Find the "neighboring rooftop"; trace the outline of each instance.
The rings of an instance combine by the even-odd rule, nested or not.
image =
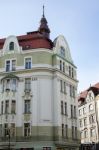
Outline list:
[[[89,90],[92,90],[93,91],[95,95],[99,93],[99,82],[95,84],[91,86],[91,84],[89,88],[81,92],[78,97],[78,101],[84,101],[86,97]]]

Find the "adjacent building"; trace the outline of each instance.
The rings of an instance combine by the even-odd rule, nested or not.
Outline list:
[[[81,138],[81,143],[84,144],[95,144],[99,143],[99,83],[94,84],[96,85],[91,86],[86,90],[80,93],[80,96],[78,97],[79,107],[79,122]]]
[[[50,30],[47,24],[47,21],[43,11],[43,15],[40,22],[40,26],[37,31],[29,32],[25,35],[17,36],[10,36],[4,39],[0,39],[0,149],[8,149],[27,150],[79,150],[79,133],[78,129],[77,94],[77,84],[76,67],[73,62],[68,44],[64,36],[60,35],[53,42],[50,38]]]

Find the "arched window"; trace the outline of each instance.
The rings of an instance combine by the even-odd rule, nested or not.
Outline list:
[[[14,50],[14,42],[10,42],[9,45],[9,50]]]

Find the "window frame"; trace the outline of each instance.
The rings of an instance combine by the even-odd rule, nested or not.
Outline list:
[[[24,68],[27,69],[31,69],[32,67],[32,57],[30,56],[26,57],[24,57]],[[31,64],[28,64],[28,68],[26,64],[26,59],[30,59],[31,61],[27,63],[29,63]]]

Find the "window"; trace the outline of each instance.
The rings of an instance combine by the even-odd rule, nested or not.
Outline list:
[[[10,71],[10,60],[6,61],[6,70],[7,72]]]
[[[65,63],[63,61],[63,72],[65,72]]]
[[[74,139],[74,126],[72,126],[72,139]]]
[[[31,58],[25,58],[25,69],[31,69]]]
[[[65,51],[64,47],[61,47],[60,49],[60,53],[62,57],[65,57]]]
[[[11,84],[12,82],[11,88],[12,86],[12,91],[16,91],[17,82],[16,79],[13,78]]]
[[[26,137],[30,136],[30,123],[24,123],[24,136]]]
[[[70,87],[70,96],[72,96],[72,86],[70,85],[69,89]]]
[[[25,81],[25,89],[26,91],[30,91],[31,89],[31,78],[26,78]]]
[[[10,79],[7,79],[6,82],[6,90],[10,90]]]
[[[88,135],[88,131],[86,129],[84,132],[84,136],[86,139]]]
[[[80,136],[82,140],[83,138],[83,132],[84,131],[80,132]]]
[[[63,101],[61,101],[61,114],[64,114],[63,107]]]
[[[9,100],[6,100],[5,103],[5,113],[8,114],[9,112]]]
[[[79,116],[83,115],[82,114],[82,110],[80,108],[79,110]]]
[[[63,89],[63,83],[61,79],[60,81],[60,90],[62,93]]]
[[[16,113],[16,101],[14,100],[12,100],[11,107],[11,113],[14,114]]]
[[[1,105],[1,114],[3,114],[3,109],[4,105],[3,107],[4,104],[2,100]]]
[[[72,67],[72,73],[71,74],[73,79],[74,77],[74,69]]]
[[[66,82],[64,82],[64,94],[66,94]]]
[[[74,106],[74,116],[76,119],[76,106]]]
[[[12,71],[15,71],[16,69],[16,60],[12,60]]]
[[[30,107],[31,103],[30,105],[30,100],[25,100],[24,103],[24,112],[25,114],[30,113]]]
[[[15,137],[15,123],[11,123],[11,127],[10,132],[11,137]]]
[[[96,135],[95,130],[95,128],[91,128],[90,131],[90,136],[93,137]]]
[[[69,65],[69,75],[71,78],[71,67]]]
[[[14,42],[10,42],[9,46],[9,50],[14,50]]]
[[[75,139],[77,139],[77,127],[75,127]]]
[[[5,137],[8,136],[9,132],[8,134],[8,124],[6,122],[4,125],[4,135]]]
[[[73,105],[71,105],[71,118],[73,118]]]
[[[67,115],[67,103],[65,101],[65,115]]]
[[[62,72],[62,61],[60,59],[60,69]]]
[[[6,63],[6,72],[13,71],[17,70],[16,69],[16,60],[7,60]]]
[[[82,121],[81,119],[79,122],[80,123],[80,127],[82,127],[83,126]]]
[[[62,137],[64,137],[64,124],[62,124]]]
[[[67,139],[68,137],[68,125],[66,123],[65,128],[65,135]]]
[[[87,118],[84,118],[84,126],[88,125],[87,124]]]
[[[89,122],[90,124],[95,123],[95,117],[96,116],[92,115],[90,116],[89,117]]]
[[[87,113],[86,112],[86,107],[84,107],[83,110],[83,114]]]

